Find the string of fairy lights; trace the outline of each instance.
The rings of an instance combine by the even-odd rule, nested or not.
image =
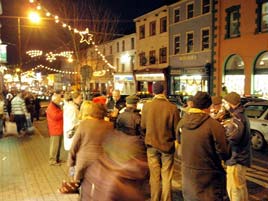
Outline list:
[[[35,5],[36,5],[36,9],[39,11],[41,11],[45,12],[46,17],[48,17],[53,18],[56,24],[61,24],[63,28],[67,28],[68,30],[80,35],[81,39],[80,38],[80,43],[85,43],[93,45],[94,49],[94,50],[99,56],[106,65],[110,68],[115,69],[115,67],[111,64],[109,63],[105,57],[100,51],[93,38],[93,34],[91,34],[90,35],[89,30],[87,27],[86,29],[82,31],[75,28],[61,20],[59,16],[57,15],[55,15],[48,11],[46,8],[42,7],[40,3],[36,2],[36,0],[29,0],[29,2]]]
[[[45,54],[46,60],[50,62],[52,62],[56,60],[56,57],[63,57],[68,59],[68,61],[72,61],[72,59],[73,51],[62,51],[64,52],[56,53],[50,52]],[[43,51],[41,50],[30,50],[25,53],[32,58],[39,57],[43,55]]]

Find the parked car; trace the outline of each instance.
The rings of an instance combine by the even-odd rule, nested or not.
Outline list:
[[[267,101],[265,99],[254,96],[244,96],[246,97],[241,97],[241,104],[244,105],[249,102],[260,102]]]
[[[267,144],[268,140],[268,101],[263,101],[261,102],[249,102],[245,104],[245,112],[249,119],[250,124],[251,136],[251,140],[252,148],[256,150],[261,150],[265,148]]]

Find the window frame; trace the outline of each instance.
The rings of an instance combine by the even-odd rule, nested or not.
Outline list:
[[[167,63],[167,47],[163,47],[159,49],[159,62],[160,64],[165,63]],[[164,56],[162,52],[165,52],[165,54]]]
[[[174,41],[173,39],[174,45],[174,55],[176,55],[180,53],[181,51],[181,35],[178,35],[174,36]],[[176,39],[179,38],[179,39],[177,42]],[[176,45],[179,44],[178,46]]]
[[[149,31],[149,35],[152,36],[156,35],[156,20],[152,21],[149,23],[149,29],[150,27]]]
[[[165,17],[161,17],[160,20],[160,33],[164,33],[167,32],[167,16],[163,16]]]
[[[225,17],[226,23],[226,27],[225,25],[226,33],[225,38],[228,39],[240,37],[240,16],[241,18],[240,9],[240,5],[236,5],[238,6],[233,6],[225,10],[226,14],[226,19]],[[232,31],[232,27],[235,27],[234,30],[234,31]],[[238,19],[231,19],[235,17]],[[233,16],[236,14],[238,16]],[[236,30],[237,28],[237,31],[235,31]]]
[[[211,6],[210,5],[211,1],[209,0],[202,0],[202,14],[206,14],[210,12]],[[204,4],[204,1],[209,1],[208,4]],[[208,8],[208,11],[204,10],[207,8]]]
[[[192,1],[191,3],[187,3],[186,8],[186,19],[192,19],[194,16],[194,4]],[[191,13],[189,13],[190,9],[189,11],[189,6],[193,5],[191,6],[193,6]],[[189,15],[192,14],[192,16]]]
[[[144,39],[145,37],[145,24],[141,25],[139,27],[139,39]]]
[[[194,32],[192,31],[190,32],[186,32],[186,53],[190,53],[194,52]],[[191,44],[192,48],[188,48],[190,47],[189,44],[189,35],[192,34],[192,46]]]
[[[174,10],[174,20],[173,18],[174,22],[175,23],[176,23],[180,22],[180,18],[181,16],[180,11],[180,7],[176,8]],[[177,13],[176,15],[176,11],[179,11],[178,15]]]
[[[204,27],[206,28],[202,28],[201,31],[201,51],[211,50],[210,49],[211,45],[209,44],[211,44],[210,39],[210,28],[208,27]],[[204,43],[204,37],[203,33],[204,31],[208,31],[207,37],[205,37],[209,39],[207,39],[207,43],[208,47],[206,49],[204,46],[205,41]]]

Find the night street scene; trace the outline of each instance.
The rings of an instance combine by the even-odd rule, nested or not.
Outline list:
[[[260,0],[75,0],[0,0],[0,201],[268,201],[268,33],[268,0]]]

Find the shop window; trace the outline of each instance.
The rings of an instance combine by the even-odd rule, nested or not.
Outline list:
[[[167,17],[162,17],[160,20],[160,33],[168,32],[167,31]]]
[[[134,49],[135,47],[135,38],[131,38],[131,49]]]
[[[155,50],[151,50],[149,53],[149,63],[151,64],[155,64],[156,62],[156,51]]]
[[[187,7],[187,19],[190,19],[194,17],[194,4],[192,3],[190,4],[188,4]]]
[[[180,53],[180,36],[176,36],[174,39],[174,54],[176,54]]]
[[[145,38],[145,25],[143,25],[139,27],[139,38],[141,39]]]
[[[233,6],[233,7],[226,9],[226,15],[227,13],[226,20],[226,33],[225,38],[230,38],[239,37],[240,35],[240,10],[239,12],[240,6]]]
[[[203,29],[202,32],[202,49],[201,47],[202,51],[207,50],[210,48],[210,44],[209,40],[210,36],[209,33],[209,29]]]
[[[226,71],[231,70],[243,70],[244,68],[244,63],[241,57],[237,55],[233,55],[230,57],[229,58],[226,64]]]
[[[205,14],[210,12],[210,0],[202,0],[202,14]]]
[[[147,62],[147,60],[145,56],[145,53],[143,52],[139,54],[140,67],[141,66],[145,66]]]
[[[150,21],[150,36],[152,36],[156,34],[156,21],[152,21],[151,23]]]
[[[117,42],[117,52],[119,52],[119,42]]]
[[[110,55],[113,54],[113,49],[111,44],[110,49]]]
[[[187,33],[187,53],[189,53],[193,52],[194,42],[193,37],[193,33]]]
[[[175,9],[174,12],[174,23],[176,23],[180,21],[180,9],[178,8],[179,9]]]
[[[268,0],[264,0],[260,1],[257,1],[258,5],[256,6],[258,7],[257,10],[257,32],[267,32],[268,30]]]
[[[160,48],[159,53],[159,63],[166,63],[167,61],[167,49],[165,46],[164,48]]]
[[[125,41],[123,39],[122,44],[122,51],[125,51]]]

